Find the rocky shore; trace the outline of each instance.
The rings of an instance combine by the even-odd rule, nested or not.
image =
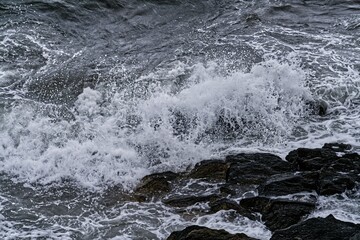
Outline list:
[[[167,172],[153,174],[144,177],[134,192],[132,198],[138,201],[159,201],[185,215],[187,207],[206,202],[206,208],[200,208],[195,214],[205,215],[224,210],[230,210],[249,219],[263,222],[272,233],[271,240],[300,239],[360,239],[360,224],[355,224],[338,220],[331,215],[325,218],[308,218],[309,214],[315,209],[319,195],[327,196],[336,194],[356,192],[360,181],[360,156],[356,153],[352,153],[350,145],[333,143],[334,144],[326,144],[321,148],[312,149],[300,148],[290,152],[284,160],[275,155],[267,153],[242,153],[228,156],[224,159],[202,161],[186,172],[181,173]],[[223,230],[217,230],[194,225],[173,233],[169,236],[167,240],[204,239],[253,239],[242,233],[231,234]]]

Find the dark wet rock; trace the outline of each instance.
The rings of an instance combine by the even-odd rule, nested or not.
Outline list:
[[[272,199],[264,197],[254,197],[240,200],[240,205],[244,208],[248,210],[253,212],[257,212],[262,214],[262,219],[267,227],[272,231],[280,229],[286,228],[299,222],[302,218],[310,213],[315,209],[315,202],[309,202],[295,201],[283,199]]]
[[[328,164],[321,167],[321,164],[316,166],[316,163],[310,164],[311,161],[318,161],[317,157],[309,160],[305,160],[301,163],[309,164],[307,166],[320,171],[306,171],[294,174],[284,174],[271,176],[266,183],[261,184],[258,189],[260,195],[271,196],[278,196],[302,192],[310,192],[315,191],[321,195],[330,195],[344,192],[344,191],[353,189],[360,178],[358,169],[355,163],[351,160],[343,158],[339,158],[333,161],[332,164]],[[300,169],[307,169],[304,164]]]
[[[229,210],[234,209],[232,210],[242,209],[240,205],[235,202],[235,201],[224,198],[223,198],[210,203],[209,205],[212,213],[217,212],[221,210]]]
[[[358,158],[358,154],[347,153],[340,157],[336,156],[336,152],[346,152],[351,149],[351,145],[336,143],[328,143],[323,146],[323,148],[312,149],[300,148],[289,153],[286,159],[291,162],[292,162],[296,170],[305,171],[319,171],[319,177],[316,190],[320,195],[330,195],[344,192],[344,191],[353,189],[356,185],[356,184],[360,179],[359,175],[360,171],[360,158]]]
[[[315,208],[315,204],[307,202],[301,202],[282,200],[271,200],[264,210],[263,215],[263,221],[265,221],[265,225],[272,231],[280,229],[286,228],[297,223],[305,216],[311,213]]]
[[[313,149],[305,148],[299,148],[297,149],[292,151],[286,156],[286,160],[290,162],[294,162],[298,160],[299,159],[309,159],[317,157],[325,158],[336,159],[337,157],[336,153],[330,149],[326,148],[317,148]]]
[[[134,194],[130,194],[124,190],[121,186],[112,186],[107,189],[102,193],[101,200],[100,202],[106,206],[109,207],[123,202],[130,201],[142,202],[146,200],[143,196],[141,196]]]
[[[317,99],[315,100],[307,101],[306,104],[308,109],[311,114],[322,116],[326,115],[328,108],[328,103],[323,100]]]
[[[268,228],[275,233],[272,239],[348,239],[336,234],[343,230],[334,231],[334,237],[330,234],[323,238],[321,231],[325,231],[329,228],[345,228],[345,235],[352,231],[347,224],[335,219],[312,219],[302,222],[315,208],[317,195],[331,195],[354,189],[360,180],[360,156],[355,153],[349,153],[350,147],[345,144],[325,144],[323,148],[310,149],[306,148],[300,148],[290,152],[284,161],[276,155],[265,153],[245,153],[227,156],[225,160],[209,160],[200,162],[191,170],[187,173],[178,174],[170,172],[149,175],[143,178],[131,199],[142,201],[161,197],[164,204],[174,208],[190,220],[199,214],[206,214],[224,210],[234,210],[234,214],[239,214],[253,220],[261,219]],[[232,235],[222,230],[214,230],[202,227],[192,226],[182,231],[172,233],[169,239],[251,239],[244,235]],[[189,212],[189,207],[198,203],[209,203],[194,208],[195,212]],[[230,198],[246,197],[238,203]],[[287,195],[292,195],[290,199],[283,199]],[[313,199],[308,195],[314,191]],[[122,199],[126,200],[128,196],[124,195]],[[356,239],[360,239],[360,233],[355,234],[359,234]],[[121,199],[116,195],[115,200]],[[257,192],[259,196],[254,196]],[[276,197],[284,196],[280,199]]]
[[[352,147],[346,144],[340,144],[334,143],[332,144],[325,144],[323,148],[312,149],[302,148],[292,151],[286,156],[287,160],[292,163],[296,170],[305,171],[314,171],[328,169],[332,169],[343,172],[356,171],[360,171],[360,156],[356,153],[347,153],[340,157],[336,156],[336,152],[347,152]]]
[[[327,218],[315,218],[309,219],[303,222],[286,229],[276,231],[271,238],[271,240],[289,240],[300,239],[305,240],[305,239],[328,240],[353,240],[360,239],[360,225],[352,223],[347,222],[343,222],[334,218],[331,214]]]
[[[352,146],[350,144],[336,143],[325,143],[323,147],[321,148],[327,149],[331,149],[332,151],[339,152],[344,152],[348,151],[352,149]]]
[[[230,165],[230,164],[222,160],[206,160],[208,161],[203,161],[195,165],[195,166],[188,176],[192,178],[201,178],[208,179],[213,180],[211,179],[218,180],[225,180],[226,178],[226,173]]]
[[[297,170],[302,171],[316,171],[321,169],[325,167],[329,164],[329,159],[319,157],[315,157],[315,158],[306,159],[298,160],[297,165]]]
[[[189,226],[183,230],[174,232],[166,239],[169,240],[255,240],[242,233],[232,234],[231,234],[224,230],[216,230],[205,227],[199,226]]]
[[[355,179],[348,175],[347,174],[335,172],[327,170],[328,171],[325,171],[321,172],[319,183],[318,192],[320,195],[329,195],[338,194],[343,192],[347,190],[350,190],[356,187],[356,184]]]
[[[219,196],[215,194],[209,194],[211,195],[195,196],[182,196],[184,195],[178,196],[172,196],[163,200],[162,202],[167,205],[174,207],[185,207],[193,205],[197,203],[204,202],[214,201],[219,198]]]
[[[264,164],[269,164],[273,165],[273,169],[277,171],[286,171],[290,169],[290,168],[286,161],[283,161],[280,157],[273,154],[267,153],[242,153],[234,155],[230,155],[226,157],[226,162],[234,163],[238,163],[255,162],[253,161],[261,162]]]
[[[180,175],[169,171],[167,172],[159,173],[148,175],[143,178],[138,186],[135,190],[135,194],[139,195],[144,195],[148,197],[158,196],[171,191],[171,184],[170,182],[175,179]]]
[[[223,198],[209,203],[210,208],[210,212],[213,213],[223,210],[234,210],[239,214],[243,216],[247,217],[250,219],[255,220],[255,218],[253,214],[248,210],[242,207],[237,203],[235,201],[224,198]]]
[[[319,172],[302,172],[297,174],[285,174],[273,176],[265,183],[259,186],[258,189],[260,195],[271,196],[278,196],[291,194],[303,192],[312,192],[317,190],[318,186]]]
[[[356,153],[348,153],[344,155],[343,154],[343,158],[345,158],[355,160],[360,161],[360,155]]]
[[[235,198],[246,197],[252,197],[256,195],[257,195],[255,186],[251,185],[241,185],[237,184],[225,183],[226,184],[217,185],[219,186],[218,190],[220,193],[222,197],[227,198],[231,197]]]
[[[252,212],[259,212],[259,213],[263,212],[267,204],[269,204],[270,199],[266,197],[257,196],[255,197],[241,199],[240,204],[242,207]]]
[[[359,173],[360,171],[360,158],[357,159],[352,157],[351,155],[344,155],[343,157],[338,159],[338,160],[333,162],[328,168],[329,170],[341,172],[345,172],[350,174],[353,173]]]
[[[304,148],[300,148],[290,152],[286,157],[287,161],[291,162],[295,170],[306,171],[315,171],[320,169],[330,164],[335,160],[339,158],[338,157],[334,151],[328,148],[320,148],[312,149]]]
[[[261,21],[260,17],[256,14],[254,13],[250,13],[252,14],[246,14],[245,16],[245,20],[247,23],[251,23],[259,21]]]
[[[230,186],[228,185],[224,185],[219,188],[220,193],[224,195],[228,195],[232,196],[236,195],[236,191]]]
[[[227,177],[227,182],[234,184],[247,185],[255,184],[255,185],[263,183],[269,176],[276,174],[287,172],[291,170],[291,166],[288,162],[284,161],[279,157],[275,155],[271,154],[263,153],[256,153],[252,154],[240,154],[226,157],[226,161],[231,164],[228,170]]]

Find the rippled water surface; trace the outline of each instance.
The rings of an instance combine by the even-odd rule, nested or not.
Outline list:
[[[200,160],[240,151],[266,151],[284,156],[289,150],[300,146],[318,147],[327,142],[345,142],[353,145],[353,150],[358,152],[360,148],[360,4],[356,1],[321,1],[269,0],[253,1],[231,0],[220,1],[210,0],[193,1],[161,0],[84,0],[78,1],[56,0],[2,0],[0,5],[0,236],[4,239],[164,239],[173,231],[194,223],[235,232],[244,232],[250,236],[267,240],[272,235],[261,223],[238,217],[231,212],[219,212],[210,216],[198,214],[196,209],[207,206],[195,206],[188,215],[181,214],[158,203],[133,203],[109,194],[115,185],[129,192],[143,175],[166,170],[181,171]],[[359,218],[354,214],[359,208],[359,195],[322,198],[315,216],[333,213],[343,220],[359,222]],[[326,113],[319,114],[318,102],[328,107]]]

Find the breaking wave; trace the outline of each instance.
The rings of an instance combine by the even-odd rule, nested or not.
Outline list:
[[[312,100],[310,90],[306,87],[307,73],[297,65],[273,60],[269,60],[256,65],[249,71],[235,71],[227,72],[215,63],[199,64],[192,67],[190,76],[182,86],[178,87],[161,83],[146,85],[142,78],[125,88],[113,89],[108,87],[86,88],[78,97],[73,107],[69,108],[20,99],[14,102],[10,113],[4,116],[1,132],[1,168],[16,179],[37,184],[47,184],[65,179],[72,179],[89,188],[95,188],[110,184],[121,184],[125,187],[131,187],[138,179],[152,171],[169,170],[180,171],[202,159],[216,155],[229,146],[274,146],[283,144],[292,137],[294,128],[301,122],[306,121],[309,111],[306,103]]]

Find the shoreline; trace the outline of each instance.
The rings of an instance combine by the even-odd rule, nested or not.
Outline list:
[[[360,155],[351,151],[351,146],[347,144],[327,143],[321,148],[299,148],[288,153],[285,160],[275,155],[267,153],[243,153],[227,156],[223,159],[215,160],[205,160],[198,163],[190,171],[179,173],[170,172],[156,173],[145,176],[140,182],[132,195],[136,201],[143,202],[161,201],[166,206],[177,209],[178,212],[186,212],[187,208],[199,204],[205,204],[209,208],[201,209],[196,214],[202,215],[211,214],[221,211],[232,211],[237,215],[256,221],[262,222],[272,233],[271,239],[330,239],[329,237],[335,236],[339,239],[348,239],[353,236],[360,237],[360,224],[349,223],[338,220],[331,214],[325,218],[308,218],[315,209],[319,196],[332,196],[338,194],[352,194],[356,192],[359,186],[360,178]],[[173,232],[168,239],[224,239],[253,239],[241,233],[231,234],[221,229],[212,229],[199,226],[189,226],[182,230]],[[316,228],[321,229],[323,225],[332,229],[320,236]],[[342,233],[345,229],[350,229],[348,235]]]

